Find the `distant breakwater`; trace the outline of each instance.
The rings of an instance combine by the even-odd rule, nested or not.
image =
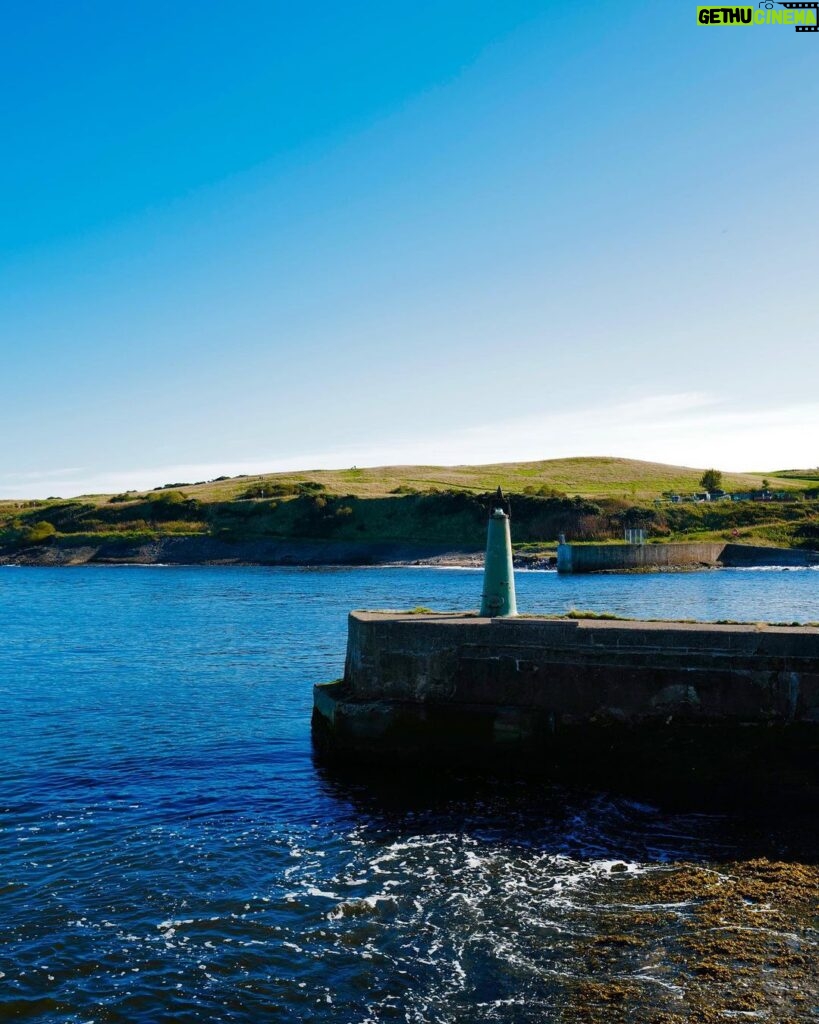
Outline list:
[[[802,549],[789,549],[720,542],[701,542],[697,543],[635,544],[559,544],[557,562],[558,571],[565,573],[613,572],[710,567],[804,567],[819,565],[819,552]]]

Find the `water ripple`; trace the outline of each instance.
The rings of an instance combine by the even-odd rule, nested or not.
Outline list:
[[[149,572],[89,570],[17,570],[0,578],[0,681],[5,729],[0,755],[0,1014],[6,1019],[64,1022],[253,1021],[529,1021],[582,1019],[584,1005],[597,1007],[595,1020],[619,1019],[606,1001],[628,991],[630,1020],[653,1021],[659,1011],[672,1015],[704,985],[718,1003],[727,981],[693,979],[676,965],[675,951],[700,930],[697,889],[670,892],[668,880],[697,869],[696,885],[729,884],[758,856],[815,862],[819,845],[812,823],[758,821],[707,814],[673,814],[607,795],[490,779],[341,777],[315,764],[308,738],[312,683],[341,674],[348,608],[355,606],[475,606],[476,574],[427,570],[168,569]],[[550,574],[527,574],[518,583],[522,607],[555,612],[573,605],[634,614],[652,610],[722,618],[819,619],[819,577],[810,573],[756,575],[746,572],[562,581]],[[780,970],[780,995],[767,994],[769,1019],[815,1019],[817,988]],[[772,941],[810,950],[819,921],[799,915],[797,894],[787,916],[764,918]],[[741,905],[765,907],[756,890],[742,890]]]

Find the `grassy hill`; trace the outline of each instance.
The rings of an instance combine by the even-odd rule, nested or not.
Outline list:
[[[552,549],[561,531],[574,540],[601,541],[622,539],[624,526],[643,525],[652,540],[724,538],[779,545],[819,547],[819,472],[810,470],[724,475],[724,487],[734,491],[759,491],[766,477],[784,499],[770,502],[727,502],[675,505],[659,500],[669,492],[688,494],[697,491],[703,470],[614,458],[577,458],[528,463],[448,467],[422,466],[310,471],[227,478],[206,482],[171,482],[152,491],[0,503],[0,554],[7,558],[22,550],[105,548],[109,558],[170,538],[200,539],[203,560],[213,558],[214,545],[263,545],[274,540],[355,545],[359,549],[386,542],[478,550],[484,542],[487,497],[500,485],[513,497],[513,538],[519,547],[536,552]]]
[[[579,457],[531,462],[465,466],[393,466],[336,470],[310,470],[218,479],[206,482],[168,482],[164,487],[179,490],[187,496],[206,501],[222,501],[240,499],[251,485],[270,485],[272,495],[278,489],[294,488],[304,484],[320,484],[327,494],[361,497],[383,497],[401,492],[426,491],[432,488],[461,490],[476,493],[493,491],[499,486],[513,492],[542,487],[572,496],[651,500],[667,492],[691,493],[698,490],[702,469],[610,457]],[[761,489],[763,479],[775,480],[777,488],[804,488],[819,479],[819,470],[789,470],[744,474],[724,474],[724,488],[731,490]],[[108,502],[110,495],[82,496],[98,504]]]

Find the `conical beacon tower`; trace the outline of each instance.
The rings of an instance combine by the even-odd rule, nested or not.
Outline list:
[[[490,506],[485,563],[484,581],[480,616],[487,617],[513,616],[517,614],[510,529],[510,507],[499,486],[497,492]]]

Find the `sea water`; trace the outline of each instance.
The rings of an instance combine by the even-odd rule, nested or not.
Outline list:
[[[311,686],[341,675],[350,608],[470,609],[479,603],[481,577],[473,571],[417,568],[87,567],[66,569],[0,568],[0,1019],[84,1022],[234,1021],[449,1022],[577,1020],[591,997],[603,999],[596,1020],[607,1020],[606,993],[631,984],[631,1020],[653,1020],[658,1006],[685,1016],[686,984],[665,963],[687,928],[686,909],[670,910],[659,882],[682,861],[722,876],[722,865],[764,856],[811,863],[819,850],[813,829],[695,812],[671,813],[613,795],[509,780],[425,779],[420,766],[395,781],[379,775],[347,777],[316,762],[310,740]],[[556,613],[576,608],[633,616],[794,622],[819,621],[819,571],[720,571],[632,576],[559,577],[553,573],[518,573],[520,611]],[[623,939],[625,953],[601,961],[598,943],[634,885],[645,885],[628,935],[642,934],[646,907],[661,915],[650,940]],[[804,1020],[815,1019],[819,997],[801,982]],[[787,924],[788,935],[816,933],[814,920]],[[766,1019],[779,1019],[782,979]]]

